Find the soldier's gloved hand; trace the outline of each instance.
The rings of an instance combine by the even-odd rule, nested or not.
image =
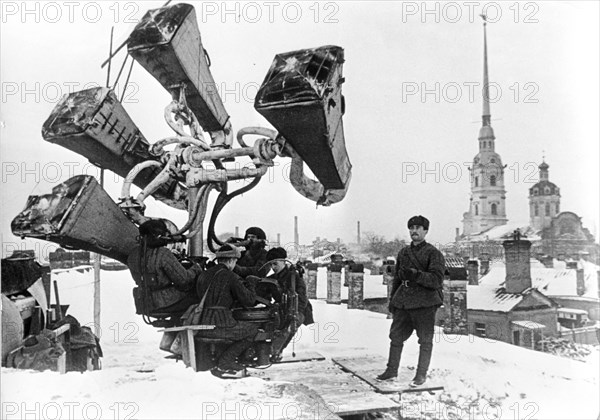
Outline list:
[[[253,284],[255,287],[261,280],[261,278],[257,276],[251,275],[250,275],[245,278],[245,279],[247,282]]]
[[[403,268],[402,273],[402,278],[409,281],[409,283],[413,283],[415,282],[419,272],[416,269],[412,268]]]

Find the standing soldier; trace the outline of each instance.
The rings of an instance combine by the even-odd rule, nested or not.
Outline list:
[[[392,288],[389,308],[393,315],[393,319],[389,336],[391,341],[387,369],[376,378],[383,381],[397,376],[404,342],[416,331],[420,348],[416,374],[409,386],[416,387],[425,383],[432,353],[434,332],[435,315],[437,310],[443,303],[443,275],[445,267],[445,262],[442,253],[432,245],[425,241],[429,226],[429,220],[421,215],[410,218],[407,224],[412,241],[410,246],[404,247],[398,254]]]

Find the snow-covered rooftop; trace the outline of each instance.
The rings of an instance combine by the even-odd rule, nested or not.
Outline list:
[[[563,261],[554,260],[553,264],[553,268],[547,268],[542,263],[535,259],[530,259],[530,269],[532,281],[532,286],[547,296],[577,296],[577,278],[576,269],[566,268],[566,263]],[[490,266],[490,271],[480,279],[480,286],[470,286],[468,302],[472,299],[471,291],[473,287],[475,288],[484,286],[486,287],[497,288],[503,285],[506,277],[506,267],[504,261],[494,261]],[[600,267],[588,261],[581,260],[577,262],[579,268],[584,269],[584,278],[585,288],[584,297],[593,298],[598,298],[598,289],[597,272]]]
[[[508,222],[507,224],[493,227],[485,231],[470,235],[466,240],[471,241],[495,241],[511,239],[513,232],[518,228],[523,236],[530,241],[537,241],[541,240],[539,233],[529,226],[528,222]]]

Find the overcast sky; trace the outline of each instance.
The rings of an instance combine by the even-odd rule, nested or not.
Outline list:
[[[489,75],[493,83],[491,111],[497,151],[506,165],[507,215],[510,221],[528,221],[528,188],[538,180],[537,167],[544,154],[550,167],[550,180],[561,188],[561,210],[576,212],[596,237],[599,226],[599,9],[599,2],[440,2],[347,2],[259,2],[241,3],[195,2],[203,44],[211,56],[213,73],[236,131],[245,126],[270,126],[252,107],[255,94],[276,53],[331,44],[345,48],[343,92],[346,98],[345,138],[353,170],[349,192],[343,201],[325,209],[297,194],[286,180],[283,168],[288,161],[278,158],[278,164],[253,191],[233,200],[220,215],[216,233],[259,224],[273,241],[279,232],[284,243],[293,241],[293,216],[299,217],[301,243],[309,243],[317,236],[355,242],[356,224],[360,220],[362,232],[373,231],[387,238],[406,238],[406,219],[418,213],[431,219],[429,241],[441,243],[452,241],[469,201],[468,166],[478,151],[477,135],[481,122],[481,93],[483,58],[483,34],[480,13],[488,14]],[[41,126],[63,93],[105,83],[107,70],[99,67],[108,54],[110,27],[115,26],[115,45],[124,40],[147,9],[159,7],[160,2],[1,2],[1,59],[2,99],[1,120],[2,190],[1,227],[3,247],[20,242],[10,232],[10,221],[21,211],[29,194],[48,193],[52,186],[78,173],[98,174],[81,156],[41,139]],[[127,110],[150,143],[172,134],[161,115],[171,96],[139,65],[135,65],[124,101]],[[171,218],[181,226],[187,214],[151,202],[146,215]],[[116,201],[122,180],[107,173],[106,189]],[[121,53],[114,59],[113,79],[125,55]]]

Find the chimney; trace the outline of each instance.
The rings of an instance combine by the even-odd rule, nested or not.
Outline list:
[[[532,286],[530,267],[530,254],[531,242],[527,240],[517,239],[513,240],[508,240],[503,242],[504,251],[505,255],[506,271],[505,288],[507,293],[521,293]]]
[[[553,263],[553,257],[549,255],[543,255],[541,259],[542,264],[547,268],[554,268]]]
[[[460,238],[459,228],[455,228],[455,241],[458,242]]]
[[[576,287],[577,295],[580,296],[584,295],[586,291],[584,276],[584,272],[583,268],[577,268],[576,271]]]
[[[298,226],[298,216],[294,216],[294,243],[297,247],[299,245],[299,241]]]
[[[489,272],[490,268],[490,261],[488,259],[480,261],[480,274],[483,275],[487,274]]]
[[[566,261],[566,268],[569,269],[577,269],[578,264],[577,261]]]
[[[277,246],[279,247],[281,244],[280,237],[280,233],[277,233]]]
[[[361,238],[360,225],[360,221],[358,221],[357,224],[357,244],[360,244],[361,242]]]
[[[467,263],[468,285],[478,285],[479,283],[479,264],[477,260],[469,260]]]
[[[234,237],[239,238],[239,226],[235,226],[235,230]]]

